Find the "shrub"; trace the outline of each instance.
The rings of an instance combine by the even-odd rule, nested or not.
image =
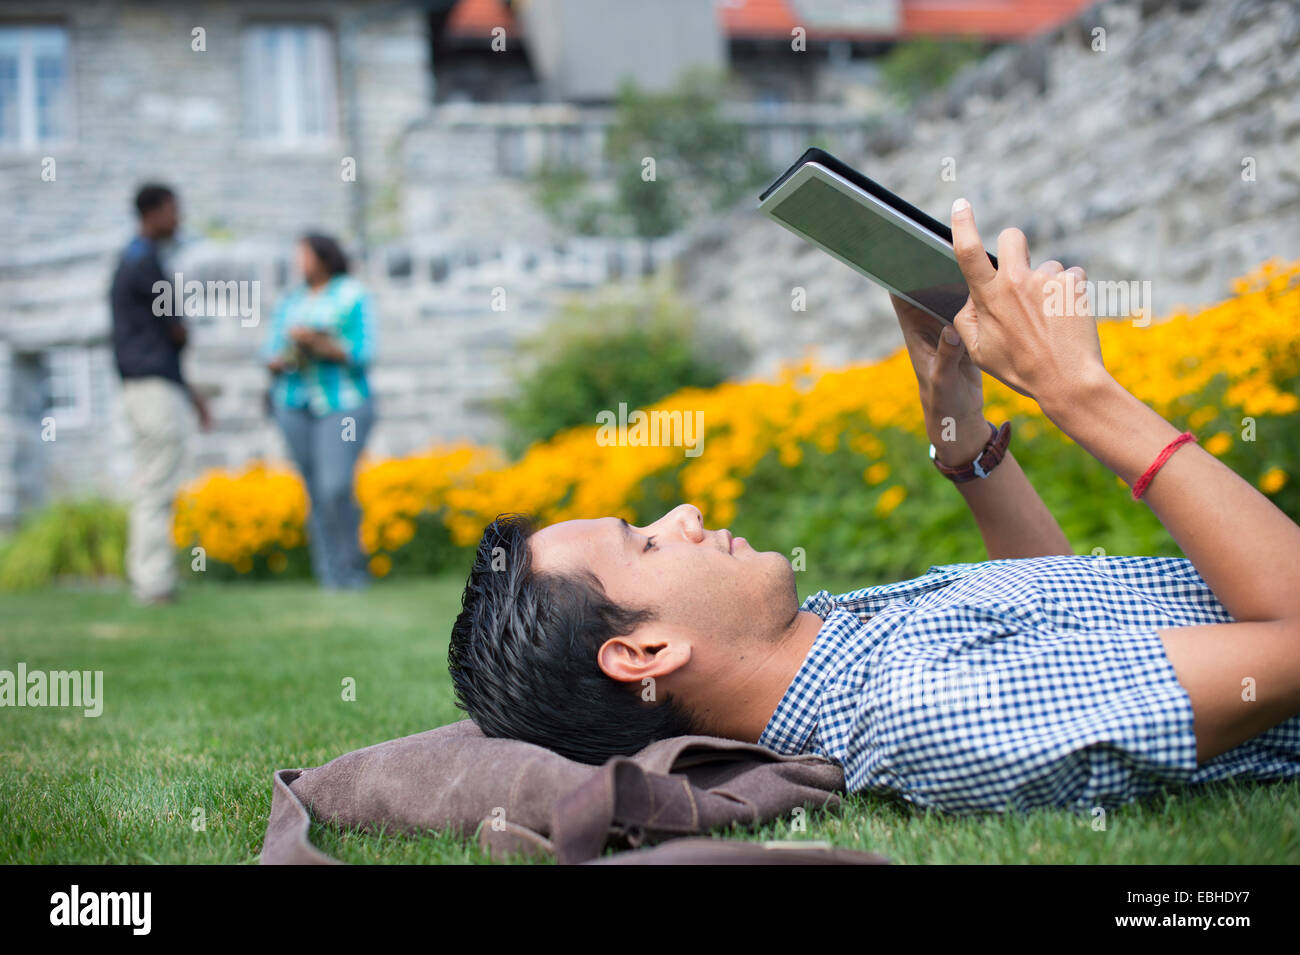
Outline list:
[[[531,511],[543,522],[613,515],[643,524],[684,500],[700,505],[709,526],[729,526],[758,545],[796,558],[801,547],[809,580],[819,586],[860,586],[924,572],[930,564],[983,559],[983,546],[961,498],[929,462],[914,375],[904,350],[881,361],[842,368],[788,367],[777,381],[729,382],[707,388],[684,388],[650,408],[700,413],[706,432],[702,455],[687,458],[680,447],[601,446],[591,422],[563,430],[509,463],[483,448],[438,449],[423,456],[364,464],[357,482],[364,513],[362,536],[376,573],[422,572],[446,566],[461,573],[486,523],[503,511]],[[1269,263],[1236,284],[1233,298],[1194,313],[1180,312],[1142,328],[1125,321],[1102,321],[1099,332],[1108,367],[1117,379],[1176,425],[1196,432],[1204,447],[1262,490],[1292,519],[1300,518],[1300,396],[1300,340],[1293,332],[1300,315],[1300,261],[1289,265]],[[986,415],[992,421],[1013,420],[1015,454],[1079,553],[1178,555],[1176,545],[1145,506],[1133,502],[1121,481],[1053,427],[1032,401],[985,377]],[[195,511],[253,549],[268,546],[274,521],[260,521],[258,532],[226,528],[229,514]],[[239,488],[258,496],[273,473],[263,468]],[[239,505],[230,511],[247,523],[256,509]]]
[[[628,80],[620,88],[613,121],[606,133],[604,152],[612,173],[612,183],[593,183],[579,165],[545,164],[534,176],[535,200],[560,228],[580,234],[663,236],[678,231],[692,221],[728,207],[768,179],[773,172],[759,156],[745,148],[744,128],[721,114],[725,78],[714,72],[695,70],[685,72],[671,91],[647,93]],[[654,160],[654,179],[646,179],[646,158]],[[612,186],[612,196],[600,186]]]
[[[744,359],[743,349],[734,341],[711,340],[699,330],[692,311],[660,285],[646,284],[631,292],[616,287],[598,295],[571,300],[541,333],[520,347],[525,361],[533,361],[533,367],[520,375],[514,393],[498,406],[507,426],[506,451],[516,457],[532,443],[549,439],[564,428],[593,423],[598,409],[618,410],[620,402],[632,409],[644,407],[682,388],[716,386]]]
[[[904,105],[909,105],[947,84],[956,73],[983,56],[984,46],[980,40],[965,38],[941,38],[921,37],[895,45],[881,60],[881,73],[885,89]]]
[[[13,535],[0,544],[0,590],[18,590],[39,587],[60,578],[93,579],[123,576],[126,536],[126,514],[121,505],[97,497],[83,500],[55,502],[28,516]]]

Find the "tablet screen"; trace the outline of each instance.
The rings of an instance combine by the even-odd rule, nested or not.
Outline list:
[[[794,189],[787,198],[770,209],[771,215],[819,242],[836,254],[935,313],[951,320],[965,303],[969,294],[966,283],[954,259],[916,238],[892,215],[868,203],[855,201],[813,176]]]

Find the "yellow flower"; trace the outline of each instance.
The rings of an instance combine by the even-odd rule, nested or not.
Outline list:
[[[288,561],[286,555],[280,551],[275,551],[268,556],[267,563],[270,570],[275,573],[283,572],[287,566]]]
[[[1258,487],[1267,494],[1274,494],[1286,484],[1288,477],[1285,471],[1278,467],[1272,467],[1259,478]]]
[[[1220,456],[1228,451],[1232,444],[1231,437],[1225,432],[1218,432],[1210,438],[1205,441],[1204,446],[1206,451],[1216,456]]]
[[[403,518],[395,521],[386,528],[383,537],[386,548],[390,550],[395,550],[406,544],[414,537],[416,529],[414,522],[408,519]]]
[[[698,504],[714,527],[728,524],[743,507],[747,483],[760,463],[773,454],[785,468],[807,467],[809,455],[837,453],[842,439],[849,450],[864,457],[863,481],[875,488],[891,477],[885,447],[900,433],[911,436],[910,452],[924,447],[925,427],[910,360],[904,348],[881,360],[838,368],[824,367],[811,355],[783,367],[771,380],[729,381],[714,388],[686,388],[641,411],[698,415],[705,425],[700,456],[684,456],[679,446],[599,446],[593,425],[579,425],[535,444],[517,461],[506,462],[495,449],[467,444],[442,445],[399,459],[364,457],[357,468],[356,491],[362,510],[361,541],[377,576],[391,571],[390,551],[408,546],[431,520],[442,522],[457,545],[474,545],[486,524],[501,511],[533,512],[543,524],[574,518],[632,516],[649,480],[680,500]],[[1300,314],[1300,263],[1269,262],[1233,284],[1233,297],[1196,311],[1179,310],[1140,328],[1127,321],[1101,321],[1097,328],[1109,373],[1159,413],[1195,429],[1224,428],[1203,441],[1208,453],[1260,454],[1252,443],[1236,444],[1235,423],[1244,417],[1273,418],[1300,412],[1293,383],[1300,374],[1300,340],[1293,331]],[[302,545],[311,501],[293,468],[254,461],[240,471],[208,470],[176,496],[172,534],[177,548],[203,547],[210,558],[248,569],[262,556],[274,570],[280,551]],[[1033,401],[984,375],[985,415],[994,422],[1013,417],[1022,437],[1067,440],[1054,430]],[[1284,485],[1293,462],[1285,459],[1259,477],[1260,487],[1270,494]],[[878,495],[876,513],[887,516],[907,497],[898,484]]]
[[[900,485],[893,485],[882,493],[876,503],[875,508],[876,513],[883,518],[894,511],[906,496],[906,490]]]
[[[868,484],[873,485],[879,484],[889,476],[890,472],[889,466],[883,462],[878,462],[868,467],[864,472],[864,478]]]
[[[391,558],[386,554],[381,553],[376,555],[369,560],[369,569],[373,576],[378,577],[384,577],[390,572],[392,565]]]
[[[1281,415],[1288,414],[1300,409],[1300,397],[1293,393],[1278,393],[1274,398],[1269,409],[1272,414]]]
[[[853,438],[850,442],[850,446],[870,458],[880,457],[884,452],[884,445],[874,434],[866,433]]]

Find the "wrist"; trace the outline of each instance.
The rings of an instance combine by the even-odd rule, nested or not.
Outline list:
[[[941,463],[949,467],[966,465],[981,452],[993,432],[993,425],[983,416],[982,412],[953,422],[946,427],[941,419],[932,426],[927,426],[927,435],[935,450],[935,458]]]
[[[968,460],[958,464],[949,465],[940,460],[935,447],[931,445],[930,454],[936,466],[947,478],[958,484],[971,481],[976,478],[987,479],[1008,454],[1012,427],[1008,420],[1000,428],[988,423],[989,437],[985,444]]]
[[[1082,373],[1067,387],[1057,389],[1037,400],[1041,410],[1059,429],[1068,434],[1072,423],[1078,420],[1079,416],[1093,413],[1101,402],[1119,392],[1127,393],[1125,389],[1115,380],[1103,366],[1099,365]]]

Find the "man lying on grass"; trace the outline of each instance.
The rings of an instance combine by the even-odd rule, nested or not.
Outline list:
[[[644,528],[614,518],[568,521],[537,530],[517,515],[498,518],[484,532],[452,635],[449,660],[459,702],[487,735],[527,739],[589,764],[636,751],[659,738],[691,732],[757,742],[781,753],[818,753],[843,766],[848,789],[893,792],[919,805],[962,811],[1115,805],[1167,786],[1231,778],[1267,779],[1300,776],[1300,528],[1249,484],[1118,384],[1104,369],[1095,319],[1086,313],[1050,318],[1044,305],[1067,275],[1057,261],[1031,268],[1024,234],[1008,229],[998,239],[999,269],[985,255],[968,203],[954,205],[953,240],[971,297],[956,321],[958,343],[942,337],[939,322],[896,300],[938,464],[952,470],[977,460],[984,475],[957,483],[982,533],[990,561],[936,567],[917,579],[832,596],[824,590],[798,605],[792,567],[780,552],[760,552],[725,530],[705,530],[698,509],[684,504]],[[984,417],[979,368],[1037,402],[1049,420],[1141,494],[1188,558],[1077,556],[1000,438]],[[945,418],[958,439],[944,442]]]

